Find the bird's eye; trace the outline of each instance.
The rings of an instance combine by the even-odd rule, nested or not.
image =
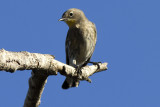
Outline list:
[[[73,15],[73,13],[71,11],[69,15],[70,15],[71,18]]]

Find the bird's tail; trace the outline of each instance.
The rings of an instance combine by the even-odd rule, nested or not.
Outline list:
[[[78,87],[79,85],[79,80],[78,79],[74,79],[69,77],[67,77],[64,82],[62,86],[63,89],[67,89],[71,87]]]

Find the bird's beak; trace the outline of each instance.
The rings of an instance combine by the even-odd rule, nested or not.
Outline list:
[[[68,19],[66,18],[62,18],[57,21],[66,21]]]

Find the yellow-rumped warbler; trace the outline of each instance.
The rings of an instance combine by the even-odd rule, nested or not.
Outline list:
[[[88,20],[83,12],[83,11],[80,10],[75,8],[72,8],[63,13],[62,18],[58,20],[66,22],[69,27],[65,44],[66,56],[66,62],[67,64],[72,66],[76,68],[76,67],[80,68],[84,66],[89,62],[95,48],[97,38],[97,34],[95,24],[91,22]],[[63,89],[67,89],[71,87],[78,87],[79,83],[79,81],[78,79],[74,79],[70,77],[67,77],[62,86]]]

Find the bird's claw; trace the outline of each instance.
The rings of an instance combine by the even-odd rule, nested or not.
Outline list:
[[[100,67],[99,63],[102,63],[100,62],[88,62],[91,63],[94,65],[97,65],[97,70],[101,69],[100,68]]]
[[[80,79],[82,78],[82,72],[80,67],[78,66],[75,67],[75,68],[77,72],[77,78]]]

